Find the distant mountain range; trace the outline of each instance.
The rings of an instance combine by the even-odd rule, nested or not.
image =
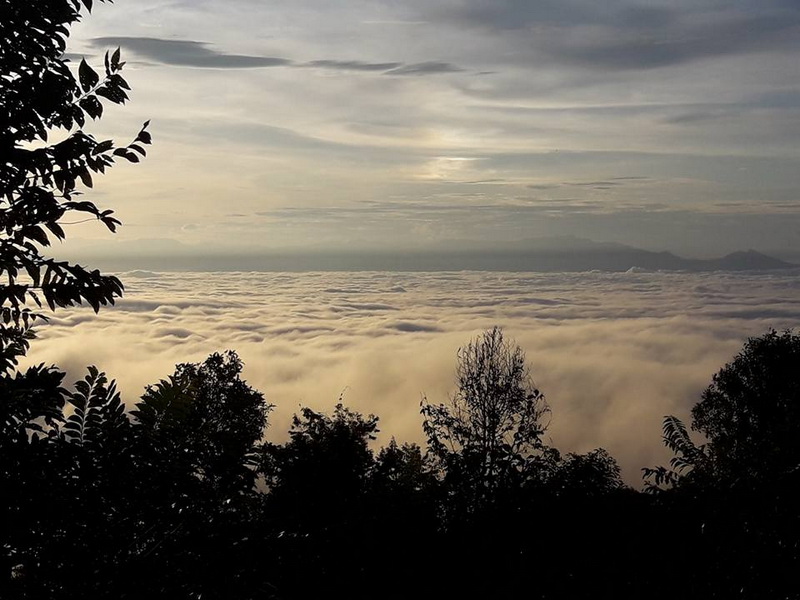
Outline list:
[[[474,242],[450,243],[443,247],[414,250],[294,250],[266,252],[233,251],[214,253],[185,246],[154,248],[148,254],[124,253],[83,254],[80,258],[101,269],[116,271],[143,269],[158,271],[446,271],[468,270],[554,272],[602,271],[621,272],[630,270],[661,271],[757,271],[799,268],[800,266],[751,250],[736,252],[714,259],[686,259],[669,252],[654,252],[616,243],[599,242],[573,237],[556,237],[521,241],[488,243],[478,246]]]
[[[555,272],[602,271],[620,272],[632,270],[655,271],[757,271],[795,268],[799,266],[751,250],[732,253],[717,259],[690,259],[677,256],[669,252],[653,252],[626,246],[614,245],[614,247],[595,248],[501,251],[486,251],[432,252],[340,255],[332,254],[322,257],[301,257],[312,263],[317,263],[322,270],[333,269],[337,264],[361,270],[434,271],[461,270],[511,271]],[[274,263],[274,257],[267,257],[266,264]]]

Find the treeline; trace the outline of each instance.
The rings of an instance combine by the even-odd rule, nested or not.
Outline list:
[[[596,598],[799,598],[800,335],[773,332],[749,340],[734,360],[717,373],[692,412],[692,425],[707,441],[697,446],[676,417],[664,419],[664,439],[674,454],[671,465],[646,469],[643,492],[623,485],[615,460],[602,448],[583,455],[564,454],[542,442],[549,406],[531,381],[523,351],[494,328],[459,350],[456,367],[457,389],[445,404],[422,403],[425,445],[392,442],[375,453],[372,449],[380,421],[339,404],[328,414],[304,408],[294,418],[285,444],[262,440],[272,406],[241,378],[242,363],[235,353],[213,354],[204,363],[179,365],[172,376],[147,389],[133,410],[126,411],[113,382],[94,367],[68,391],[63,371],[41,365],[18,372],[13,363],[26,348],[6,349],[6,367],[0,378],[0,454],[2,598],[388,598]]]

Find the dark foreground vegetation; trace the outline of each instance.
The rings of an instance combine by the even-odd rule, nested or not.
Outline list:
[[[305,408],[295,417],[285,444],[261,441],[271,406],[239,377],[242,365],[235,353],[213,354],[204,363],[179,365],[172,376],[147,389],[133,411],[126,411],[113,384],[93,367],[71,392],[64,388],[64,372],[40,365],[22,372],[9,369],[0,378],[0,485],[4,526],[0,535],[3,598],[439,598],[443,597],[624,598],[798,598],[800,419],[800,335],[771,332],[748,341],[741,353],[717,374],[692,412],[692,427],[706,437],[705,445],[692,443],[683,424],[672,416],[664,421],[664,440],[675,453],[671,466],[646,469],[643,493],[622,485],[615,460],[602,450],[566,456],[541,441],[548,407],[529,379],[523,353],[494,328],[460,349],[457,359],[457,391],[442,405],[422,403],[426,445],[392,442],[375,453],[371,448],[379,420],[337,405],[329,415]]]
[[[337,405],[330,413],[300,410],[283,445],[263,441],[271,406],[240,377],[242,365],[236,353],[214,354],[201,364],[180,364],[169,378],[149,387],[129,411],[110,380],[94,366],[71,388],[57,366],[18,367],[33,338],[32,325],[47,319],[42,305],[54,310],[85,303],[97,310],[123,293],[119,279],[44,255],[52,238],[63,239],[68,217],[95,219],[113,231],[119,223],[110,212],[80,198],[79,192],[119,160],[138,162],[151,138],[144,127],[127,146],[94,139],[83,126],[103,115],[103,102],[125,103],[128,89],[119,50],[107,53],[99,73],[82,60],[74,70],[63,55],[70,26],[92,7],[92,0],[0,0],[0,599],[56,599],[479,598],[799,598],[800,337],[789,331],[749,339],[740,354],[717,374],[693,410],[691,427],[706,439],[701,446],[691,440],[683,423],[671,416],[664,420],[664,440],[674,454],[671,465],[646,469],[644,492],[624,486],[615,460],[601,449],[582,455],[562,453],[542,441],[549,408],[531,381],[523,352],[496,328],[469,342],[456,356],[456,390],[444,405],[422,402],[424,446],[393,441],[375,453],[378,418]]]

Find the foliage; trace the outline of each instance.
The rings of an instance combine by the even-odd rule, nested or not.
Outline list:
[[[378,431],[378,418],[372,415],[366,416],[345,407],[339,402],[331,415],[305,407],[293,417],[288,440],[283,444],[267,443],[263,445],[261,471],[268,491],[263,518],[274,535],[275,562],[283,567],[278,575],[280,589],[290,597],[309,598],[336,596],[358,597],[358,590],[367,588],[360,582],[365,573],[365,566],[374,560],[374,548],[364,542],[379,535],[370,508],[370,477],[374,467],[374,458],[369,446]]]
[[[432,476],[431,468],[419,445],[412,443],[398,444],[393,437],[389,445],[381,449],[376,458],[374,471],[372,477],[374,486],[386,492],[409,494],[423,491],[433,486],[435,482]]]
[[[707,437],[707,443],[698,446],[690,438],[686,427],[680,419],[671,415],[664,418],[663,429],[664,444],[673,452],[669,469],[662,466],[643,469],[647,487],[651,491],[679,485],[724,486],[751,485],[795,472],[800,464],[800,342],[800,336],[788,331],[780,334],[773,330],[759,337],[749,338],[734,359],[713,376],[712,383],[703,391],[700,401],[692,409],[692,429]]]
[[[110,536],[120,535],[119,528],[111,529],[125,505],[114,491],[129,466],[128,454],[130,425],[112,381],[92,367],[86,377],[74,384],[75,391],[71,392],[61,386],[65,374],[52,367],[31,367],[25,372],[0,377],[5,397],[6,422],[0,441],[3,457],[0,481],[8,507],[9,527],[3,534],[1,562],[13,564],[16,585],[34,596],[69,597],[67,580],[90,579],[88,566],[95,572],[119,557],[119,546],[110,542]],[[88,557],[99,546],[104,548],[103,556]]]
[[[252,528],[256,496],[252,460],[271,406],[240,378],[242,364],[235,353],[213,354],[204,363],[179,365],[171,379],[147,390],[131,421],[112,381],[92,366],[71,392],[60,385],[65,375],[53,368],[30,368],[23,374],[0,376],[0,385],[6,397],[1,443],[0,489],[8,507],[3,516],[12,526],[0,533],[0,562],[6,573],[14,570],[13,597],[157,597],[168,592],[180,597],[214,597],[213,589],[235,590],[235,576],[248,568],[255,581],[254,565],[243,558],[242,540]],[[148,572],[145,579],[134,575],[141,570]]]
[[[692,410],[692,427],[708,438],[707,454],[714,477],[725,481],[760,480],[784,475],[800,466],[800,335],[787,331],[780,334],[773,330],[761,336],[748,339],[741,351],[713,377],[712,384],[703,392],[701,400]]]
[[[664,416],[662,428],[662,439],[665,445],[674,455],[670,460],[670,468],[659,466],[652,468],[642,468],[645,482],[645,490],[650,493],[655,493],[663,489],[672,488],[687,481],[686,476],[693,473],[692,478],[700,476],[700,470],[706,463],[707,458],[705,445],[697,446],[691,439],[684,423],[675,416]]]
[[[235,352],[229,351],[223,354],[213,353],[202,363],[186,363],[178,365],[170,378],[148,388],[132,414],[136,420],[138,433],[149,443],[160,449],[160,460],[174,461],[188,467],[195,476],[219,486],[249,486],[253,484],[257,445],[267,425],[267,417],[273,406],[265,402],[263,395],[249,386],[240,376],[244,364]]]
[[[0,157],[0,278],[0,369],[10,369],[27,347],[27,329],[36,321],[46,317],[40,310],[44,303],[52,310],[85,302],[96,311],[122,294],[123,286],[117,278],[87,268],[45,256],[43,249],[51,244],[52,239],[63,240],[69,216],[99,221],[113,233],[120,223],[109,209],[103,209],[91,201],[81,200],[79,187],[93,188],[93,175],[102,174],[120,158],[138,163],[151,139],[144,125],[130,145],[118,146],[111,140],[98,141],[84,129],[88,121],[102,118],[104,101],[122,105],[128,98],[129,86],[120,73],[123,67],[119,50],[107,54],[100,74],[82,59],[75,73],[64,53],[70,26],[81,19],[81,9],[92,10],[92,0],[38,0],[34,2],[0,0]]]
[[[543,447],[541,437],[545,429],[543,418],[549,411],[543,395],[533,384],[523,349],[504,338],[501,328],[494,327],[458,350],[456,372],[457,390],[447,404],[432,405],[423,400],[421,411],[424,421],[423,425],[430,451],[447,477],[462,487],[461,492],[473,497],[472,501],[478,504],[490,502],[499,489],[523,478],[536,455]]]
[[[6,444],[27,444],[31,439],[46,435],[57,423],[63,420],[62,410],[67,392],[61,387],[65,374],[52,367],[40,365],[28,368],[25,372],[12,374],[0,374],[0,396],[3,400],[0,404],[0,448],[5,449]]]
[[[309,524],[316,521],[327,510],[343,509],[365,494],[374,458],[369,446],[378,431],[378,418],[372,415],[366,416],[345,407],[339,402],[330,416],[307,407],[302,409],[299,415],[294,415],[289,433],[289,441],[282,445],[268,443],[263,446],[261,469],[277,510],[289,511],[297,517],[299,523]]]
[[[800,500],[800,372],[800,337],[788,330],[780,334],[772,330],[761,336],[748,339],[739,353],[715,375],[692,410],[692,429],[705,436],[706,442],[698,446],[690,438],[686,426],[674,416],[664,417],[664,442],[674,454],[669,467],[645,468],[646,491],[655,492],[661,512],[663,530],[678,534],[659,537],[667,554],[679,555],[683,577],[696,598],[795,598],[800,590],[794,577],[786,577],[800,566],[800,518],[796,509]]]
[[[559,460],[556,467],[548,478],[547,485],[552,492],[559,495],[572,494],[577,494],[590,497],[612,493],[621,490],[625,487],[620,477],[620,469],[615,459],[605,449],[599,448],[585,454],[570,453],[564,458]]]
[[[73,412],[62,426],[63,435],[69,441],[80,446],[101,446],[106,439],[111,439],[128,425],[128,419],[113,380],[109,385],[105,374],[98,372],[96,367],[90,366],[86,378],[75,383],[76,391],[67,393],[68,402],[73,406]]]

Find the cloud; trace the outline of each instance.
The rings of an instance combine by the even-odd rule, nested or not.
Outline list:
[[[557,61],[589,68],[601,68],[609,70],[646,70],[686,63],[714,57],[784,49],[797,46],[800,38],[800,19],[786,19],[782,17],[757,15],[752,17],[743,16],[694,26],[684,24],[679,27],[666,27],[648,34],[637,30],[625,31],[614,29],[584,42],[572,38],[542,49]]]
[[[438,327],[422,323],[410,322],[406,321],[402,321],[390,325],[390,328],[399,331],[409,333],[428,333],[441,332],[442,330]]]
[[[300,65],[309,67],[338,70],[369,71],[389,71],[401,67],[402,63],[395,62],[377,63],[371,63],[355,60],[331,60],[316,60]]]
[[[384,73],[390,75],[404,76],[421,75],[461,72],[463,69],[450,63],[437,61],[430,61],[420,63],[410,64],[395,68]]]
[[[231,54],[213,49],[209,43],[190,40],[156,38],[152,37],[106,37],[95,37],[89,41],[91,47],[100,48],[119,46],[141,57],[168,65],[215,69],[246,69],[272,67],[290,67],[313,68],[342,71],[357,71],[409,76],[461,72],[462,68],[446,62],[432,61],[409,64],[398,62],[367,62],[359,60],[346,60],[322,59],[299,63],[286,58],[277,57]]]
[[[644,7],[620,0],[601,5],[589,2],[548,0],[534,3],[521,0],[467,0],[437,11],[442,23],[455,23],[489,31],[499,35],[514,34],[519,50],[527,48],[526,57],[549,60],[559,64],[609,71],[647,70],[699,61],[707,58],[794,49],[800,44],[800,10],[787,3],[773,2],[728,6],[702,2],[686,7]]]
[[[394,434],[399,440],[422,441],[418,404],[423,395],[433,402],[444,401],[453,390],[456,350],[482,331],[498,324],[526,350],[536,384],[546,395],[553,411],[547,438],[563,451],[587,451],[599,446],[607,448],[622,464],[627,481],[638,483],[640,467],[663,463],[669,458],[661,443],[661,418],[670,413],[688,420],[689,411],[715,372],[738,351],[746,337],[800,324],[799,285],[796,277],[771,274],[601,273],[259,273],[163,273],[157,278],[125,278],[126,300],[96,316],[90,309],[59,311],[39,332],[28,358],[31,363],[53,362],[68,370],[70,381],[82,376],[85,365],[94,363],[117,379],[129,407],[136,402],[145,386],[171,374],[176,363],[202,361],[209,353],[233,347],[246,363],[245,378],[277,406],[267,437],[284,440],[292,414],[302,406],[329,411],[344,389],[344,402],[358,411],[380,415],[383,444]]]
[[[168,65],[220,69],[240,69],[287,66],[293,62],[286,58],[229,54],[213,50],[209,44],[197,41],[165,39],[149,37],[96,37],[89,41],[94,48],[104,48],[118,46],[130,51],[141,57]]]

